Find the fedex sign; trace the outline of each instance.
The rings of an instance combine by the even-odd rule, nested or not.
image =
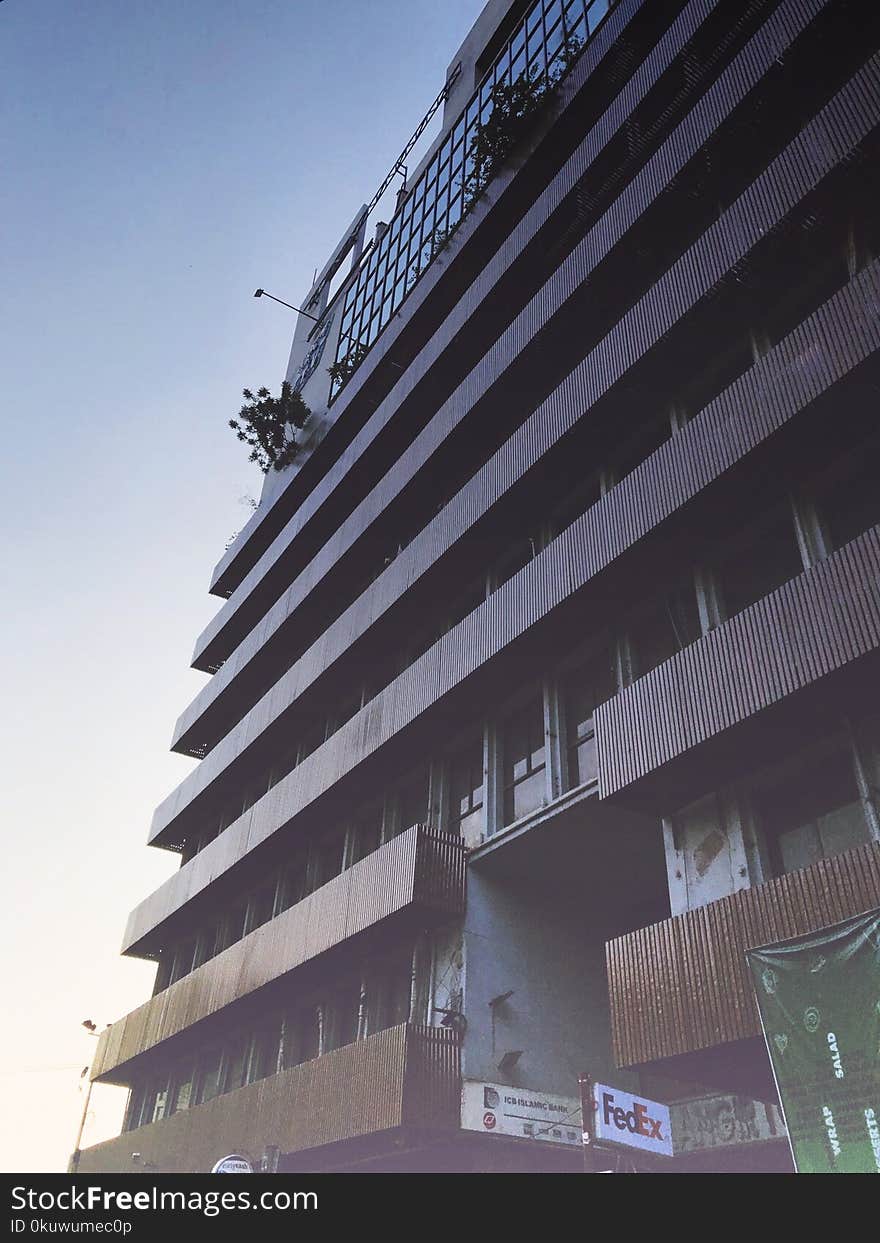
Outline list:
[[[600,1142],[611,1143],[666,1156],[673,1156],[670,1111],[666,1106],[602,1084],[594,1084],[593,1097],[595,1106],[593,1126],[595,1139]]]

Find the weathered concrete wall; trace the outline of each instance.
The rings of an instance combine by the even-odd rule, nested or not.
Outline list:
[[[468,879],[468,907],[463,936],[464,960],[464,1011],[467,1023],[464,1037],[462,1070],[465,1077],[576,1097],[579,1073],[588,1070],[596,1076],[611,1073],[610,1031],[603,938],[584,936],[584,912],[555,904],[545,887],[535,892],[528,877],[490,879],[472,869]],[[523,1050],[512,1074],[504,1075],[498,1065],[506,1051]],[[512,989],[511,997],[493,1006],[489,1002]]]

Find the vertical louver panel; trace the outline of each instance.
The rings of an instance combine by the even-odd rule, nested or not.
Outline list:
[[[614,1056],[619,1066],[638,1065],[761,1034],[746,966],[745,949],[810,933],[880,904],[880,844],[870,843],[646,928],[637,930],[606,943],[606,959],[611,1011]]]

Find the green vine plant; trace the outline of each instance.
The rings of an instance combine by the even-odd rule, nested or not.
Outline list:
[[[267,388],[261,387],[256,394],[247,389],[242,390],[247,403],[241,407],[238,419],[229,419],[229,426],[236,432],[237,438],[251,448],[249,460],[256,463],[265,474],[272,468],[280,471],[292,463],[301,447],[295,436],[290,435],[289,427],[302,430],[311,413],[301,396],[288,381],[283,381],[279,397],[273,397]]]
[[[368,352],[367,346],[359,343],[353,346],[349,353],[332,364],[327,370],[333,384],[342,387],[347,383]]]
[[[430,243],[430,261],[445,250],[467,216],[482,196],[491,180],[524,136],[532,120],[544,109],[583,48],[583,39],[570,35],[563,43],[556,57],[556,64],[548,73],[538,72],[520,74],[512,83],[497,83],[490,94],[492,109],[485,123],[478,128],[468,148],[467,164],[470,170],[464,180],[462,215],[452,225],[435,228],[426,240]]]
[[[464,178],[461,215],[453,224],[435,227],[424,239],[430,248],[427,259],[416,258],[411,268],[416,279],[435,258],[447,248],[464,221],[482,196],[493,177],[525,135],[533,119],[544,109],[583,49],[584,41],[576,35],[570,35],[563,41],[549,70],[521,74],[511,83],[496,83],[489,95],[492,107],[486,122],[478,127],[469,145],[466,162],[469,171]],[[327,368],[333,384],[342,389],[368,352],[368,346],[358,344],[350,353]]]

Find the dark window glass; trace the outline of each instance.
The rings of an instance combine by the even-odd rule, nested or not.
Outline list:
[[[484,794],[483,743],[481,738],[476,738],[452,759],[450,770],[451,798],[450,817],[450,829],[470,839],[477,839],[482,834]]]
[[[206,962],[214,955],[217,941],[217,928],[213,925],[198,935],[193,963],[194,969]]]
[[[504,823],[509,824],[542,806],[545,800],[545,749],[542,701],[538,699],[509,717],[502,729],[504,803]]]
[[[345,832],[341,829],[335,829],[329,833],[317,843],[315,855],[315,888],[327,883],[341,873],[343,869],[345,846]]]
[[[383,817],[381,805],[377,805],[366,812],[361,816],[353,827],[352,863],[358,862],[376,850],[380,846]]]
[[[598,775],[598,766],[594,722],[594,711],[597,706],[612,696],[616,690],[616,680],[612,654],[604,648],[588,663],[563,678],[566,688],[566,721],[568,752],[568,776],[570,788],[595,780]]]
[[[247,924],[247,930],[251,931],[261,926],[272,918],[274,906],[276,886],[277,882],[274,878],[262,885],[251,897],[249,904]]]
[[[418,772],[401,787],[398,798],[398,832],[402,832],[414,825],[426,823],[428,819],[428,771],[424,769]]]
[[[620,482],[625,478],[672,436],[671,422],[668,416],[662,416],[647,422],[637,432],[622,448],[613,461],[612,471],[615,482]]]
[[[565,530],[601,498],[601,492],[598,472],[594,472],[581,480],[567,492],[551,517],[552,529],[554,536]]]
[[[225,922],[223,941],[224,948],[230,946],[240,940],[244,936],[247,912],[247,902],[241,899],[231,909]]]
[[[665,592],[649,600],[634,613],[627,628],[631,657],[631,675],[634,679],[642,676],[700,637],[700,628],[695,587],[692,580],[687,579]]]
[[[286,1069],[313,1059],[319,1055],[319,1015],[316,1007],[306,1007],[294,1010],[287,1015],[284,1022],[282,1040],[282,1067]]]
[[[206,1103],[218,1095],[220,1091],[221,1052],[218,1048],[206,1052],[203,1056],[199,1076],[198,1103]]]
[[[880,439],[875,438],[863,446],[855,459],[822,492],[818,500],[818,507],[833,549],[840,548],[870,528],[880,523]]]
[[[360,981],[352,980],[338,989],[331,999],[325,1011],[325,1053],[352,1043],[357,1039],[360,1007]]]
[[[537,546],[536,541],[529,537],[517,540],[496,563],[493,576],[495,589],[500,587],[531,561],[536,554]]]
[[[126,1112],[123,1130],[128,1131],[134,1130],[142,1124],[144,1105],[146,1090],[145,1085],[139,1084],[132,1088]]]
[[[250,1083],[276,1073],[278,1060],[280,1037],[280,1021],[273,1019],[265,1019],[255,1032],[251,1043],[246,1074],[246,1082]]]
[[[175,953],[169,983],[173,983],[189,973],[192,969],[195,950],[195,939],[189,939],[178,947]]]
[[[193,1102],[194,1068],[190,1065],[176,1080],[174,1085],[171,1106],[171,1113],[183,1112],[188,1109]]]
[[[447,622],[443,629],[445,632],[451,629],[483,603],[486,597],[485,576],[482,575],[471,583],[465,591],[454,602],[451,606]]]
[[[303,734],[300,741],[298,756],[298,762],[300,763],[317,749],[325,740],[327,728],[326,720],[322,718],[311,725]]]
[[[367,973],[366,993],[368,1034],[409,1021],[412,980],[412,955],[409,951],[396,954],[387,960],[373,966]]]
[[[223,1092],[229,1092],[234,1090],[243,1085],[247,1062],[249,1039],[243,1035],[239,1035],[231,1041],[227,1050],[225,1069],[223,1080]]]
[[[762,516],[727,544],[718,561],[718,576],[726,616],[732,617],[803,571],[803,565],[798,548],[793,517],[788,503],[781,503]]]
[[[756,792],[755,801],[775,872],[784,874],[857,846],[869,840],[869,832],[859,795],[851,756],[847,748],[841,747],[823,755],[815,754],[789,768],[786,774]]]
[[[284,873],[278,897],[278,914],[299,902],[305,896],[307,887],[307,854],[303,849],[296,853],[294,858],[287,866]]]

